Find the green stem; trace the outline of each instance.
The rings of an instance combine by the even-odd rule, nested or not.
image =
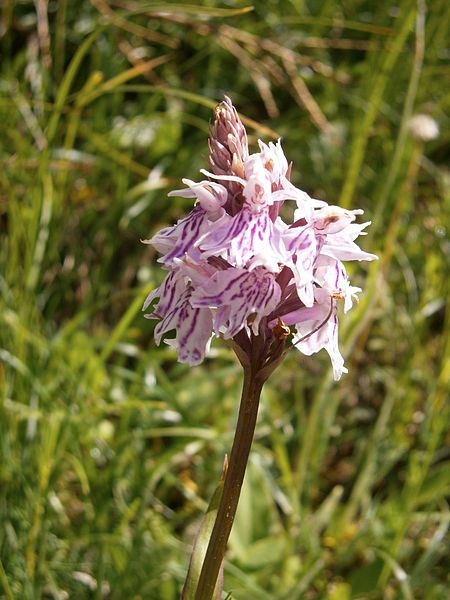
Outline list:
[[[222,497],[204,560],[194,600],[211,600],[225,553],[228,540],[232,527],[237,507],[256,425],[259,402],[264,380],[254,374],[256,370],[246,366],[244,370],[244,380],[237,425],[224,484]]]

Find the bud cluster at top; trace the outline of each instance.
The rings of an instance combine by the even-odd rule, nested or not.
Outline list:
[[[149,295],[144,305],[144,311],[158,298],[156,305],[147,317],[160,320],[155,328],[155,340],[158,345],[162,338],[177,351],[179,360],[192,365],[200,364],[207,353],[213,335],[232,340],[240,357],[258,352],[261,368],[278,358],[286,340],[292,336],[292,342],[301,353],[310,355],[324,348],[330,355],[336,380],[346,371],[338,346],[338,302],[342,299],[345,313],[352,307],[352,299],[360,289],[350,285],[343,262],[349,260],[374,260],[376,256],[363,251],[354,242],[370,223],[356,224],[355,219],[361,210],[345,210],[313,198],[290,183],[290,168],[279,141],[275,144],[259,141],[259,152],[249,154],[246,131],[230,99],[226,97],[216,109],[209,140],[209,170],[200,170],[207,179],[197,182],[184,178],[185,189],[172,191],[169,195],[196,199],[193,210],[173,226],[162,229],[147,241],[162,255],[159,260],[168,272],[162,284]],[[292,201],[294,210],[292,223],[285,223],[279,213],[284,201]],[[165,337],[174,329],[175,337]]]

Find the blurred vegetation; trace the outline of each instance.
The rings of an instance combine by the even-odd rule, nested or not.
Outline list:
[[[232,599],[445,599],[449,588],[450,461],[449,410],[450,351],[448,310],[450,179],[445,167],[449,138],[448,51],[445,46],[450,16],[447,0],[383,2],[372,0],[256,0],[250,13],[245,2],[149,3],[132,0],[3,0],[0,9],[1,72],[0,77],[0,385],[0,597],[9,599],[124,598],[167,600],[178,598],[201,515],[220,476],[224,454],[229,451],[240,390],[241,371],[229,349],[218,341],[205,365],[191,369],[179,364],[169,347],[154,347],[151,323],[141,317],[142,300],[164,277],[152,249],[139,241],[185,214],[191,202],[165,196],[184,177],[199,179],[198,169],[206,165],[208,123],[214,106],[227,92],[246,119],[251,141],[283,137],[286,155],[294,162],[294,182],[313,195],[344,206],[362,207],[373,223],[362,247],[381,256],[372,266],[352,265],[353,284],[365,288],[360,304],[341,321],[341,340],[350,373],[335,385],[327,356],[305,357],[293,351],[272,378],[264,394],[253,451],[225,567],[225,590]],[[429,114],[440,126],[439,138],[426,142],[411,135],[410,118],[417,113]]]

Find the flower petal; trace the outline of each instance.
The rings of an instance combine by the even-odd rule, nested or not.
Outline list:
[[[313,287],[314,271],[317,258],[319,254],[322,243],[320,239],[316,237],[314,230],[310,225],[306,225],[298,227],[290,228],[284,231],[283,238],[287,250],[291,256],[286,264],[288,265],[294,275],[295,280],[299,297],[305,305],[309,307],[313,305],[314,301]]]
[[[211,228],[211,223],[208,219],[207,213],[198,205],[191,211],[187,217],[178,221],[176,225],[162,230],[154,236],[149,241],[158,251],[168,251],[157,261],[169,265],[173,264],[175,260],[181,258],[188,253],[199,254],[195,249],[195,244],[201,236]],[[216,223],[220,225],[230,219],[223,209],[219,209],[221,216],[217,219]]]
[[[251,327],[254,334],[257,335],[261,318],[271,313],[279,302],[281,295],[281,289],[275,280],[275,276],[262,267],[257,267],[252,271],[236,268],[232,268],[215,273],[203,288],[197,289],[192,296],[192,305],[199,307],[208,307],[217,309],[215,317],[215,330],[223,332],[226,339],[234,337],[247,323],[248,316],[256,314]]]
[[[155,298],[159,298],[159,301],[153,312],[149,315],[144,315],[148,318],[162,318],[175,307],[180,297],[184,292],[186,288],[186,285],[180,271],[174,270],[168,274],[162,284],[148,295],[144,303],[142,310],[146,310]]]
[[[167,313],[164,319],[158,323],[155,329],[155,341],[158,345],[166,332],[176,329],[176,337],[165,342],[177,350],[179,361],[194,366],[202,362],[209,347],[213,331],[212,315],[210,309],[193,307],[190,302],[192,292],[192,288],[188,288],[179,298],[177,304],[171,311]]]
[[[223,221],[213,224],[209,232],[205,233],[196,243],[205,258],[209,256],[219,255],[228,250],[230,261],[238,267],[243,267],[252,257],[265,254],[272,264],[283,263],[286,259],[287,255],[280,232],[271,220],[268,209],[256,214],[244,206],[240,212],[228,221]]]
[[[221,214],[220,209],[226,202],[228,197],[228,193],[226,188],[220,184],[206,180],[197,183],[189,179],[185,178],[181,180],[188,186],[188,188],[179,190],[174,190],[167,195],[174,196],[191,198],[196,197],[202,209],[207,213],[208,219],[214,221],[216,216]]]
[[[324,301],[327,296],[325,290],[316,290],[316,299],[320,300],[319,304],[312,308],[301,309],[297,311],[296,336],[294,334],[293,343],[298,350],[307,356],[317,352],[323,348],[327,351],[331,359],[333,370],[335,380],[339,380],[342,374],[348,372],[344,365],[344,360],[339,350],[338,343],[338,321],[335,300],[329,298],[328,305]]]

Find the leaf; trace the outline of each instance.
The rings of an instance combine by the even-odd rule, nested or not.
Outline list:
[[[83,59],[92,44],[104,29],[104,26],[100,26],[88,37],[81,43],[67,69],[57,93],[54,110],[49,122],[47,132],[47,138],[49,145],[55,134],[61,113],[73,82]]]
[[[211,500],[203,519],[194,544],[186,580],[182,591],[181,600],[194,600],[198,582],[207,548],[215,521],[222,496],[224,483],[227,467],[227,457],[225,457],[223,472],[219,483],[214,492]],[[223,581],[223,563],[222,565],[214,593],[213,600],[220,600],[222,595]]]
[[[353,596],[356,598],[372,592],[376,589],[378,580],[383,568],[384,564],[380,557],[359,569],[354,570],[350,578],[350,583],[352,588]]]
[[[269,531],[274,525],[280,523],[274,499],[273,489],[271,485],[267,469],[252,457],[248,464],[241,493],[240,500],[229,542],[229,547],[240,562],[245,563],[249,547],[260,539],[264,539]]]
[[[221,8],[211,8],[198,5],[192,5],[177,3],[163,3],[161,4],[151,4],[129,11],[124,12],[122,16],[129,16],[138,15],[143,13],[156,14],[170,14],[174,13],[175,15],[184,14],[191,14],[197,18],[202,17],[206,17],[210,18],[217,17],[232,17],[245,14],[253,11],[254,7],[250,5],[245,7],[233,9]]]
[[[415,505],[417,506],[431,502],[438,502],[447,496],[450,492],[450,471],[449,462],[447,461],[438,465],[432,470],[429,472],[415,501]]]
[[[278,538],[270,537],[258,540],[245,549],[245,553],[239,557],[239,562],[243,565],[245,572],[248,569],[258,569],[266,567],[280,561],[280,558],[284,556],[286,551],[286,538],[279,536]]]
[[[116,345],[122,338],[133,320],[141,310],[144,299],[154,285],[154,283],[150,282],[140,290],[136,297],[122,317],[112,332],[103,349],[101,355],[101,360],[106,361],[112,352],[113,352]]]
[[[101,83],[93,90],[88,91],[88,93],[82,96],[79,101],[79,106],[85,106],[105,93],[114,91],[117,87],[134,78],[147,73],[156,67],[167,62],[173,58],[172,55],[163,55],[142,63],[140,63],[127,70],[122,72],[110,79]]]

